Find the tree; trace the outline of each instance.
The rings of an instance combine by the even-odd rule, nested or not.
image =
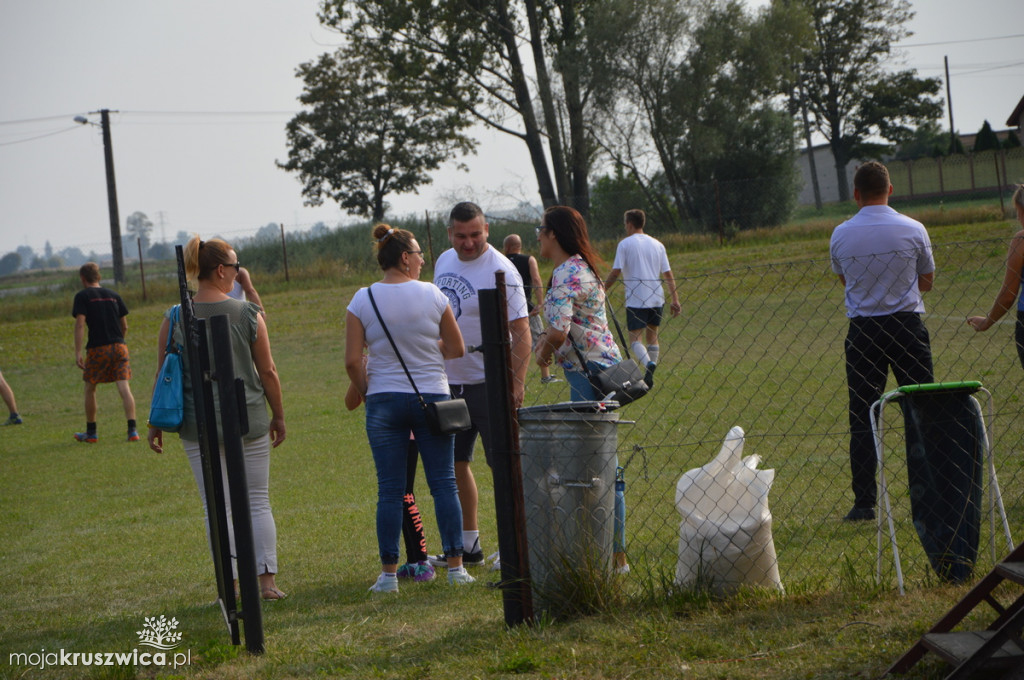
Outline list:
[[[647,190],[650,206],[669,219],[673,213],[657,195],[667,193],[680,216],[709,225],[721,217],[742,227],[778,224],[788,216],[796,197],[795,124],[776,94],[784,91],[806,22],[800,12],[779,4],[752,15],[737,1],[718,2],[688,9],[676,1],[659,0],[640,4],[630,21],[629,50],[624,54],[618,75],[627,85],[607,115],[612,131],[602,145],[615,164],[626,168]]]
[[[982,126],[976,135],[973,150],[974,153],[999,149],[1003,146],[987,120],[985,120]]]
[[[147,257],[153,260],[167,260],[174,259],[175,253],[173,247],[163,242],[159,242],[152,245],[146,252]]]
[[[1021,141],[1017,134],[1015,132],[1011,131],[1003,142],[1003,148],[1008,150],[1009,149],[1017,148],[1022,146]]]
[[[0,276],[6,276],[17,272],[21,265],[22,261],[21,255],[16,252],[10,252],[1,257],[0,258]]]
[[[274,241],[280,238],[281,234],[281,227],[276,223],[271,222],[259,229],[254,236],[254,241],[259,242],[267,242]]]
[[[81,249],[76,247],[66,247],[58,253],[59,256],[66,266],[71,266],[78,267],[88,261],[87,257]]]
[[[16,248],[16,252],[21,256],[21,268],[26,269],[30,267],[30,263],[36,258],[35,254],[33,250],[30,246],[24,245]]]
[[[137,211],[129,216],[126,220],[126,233],[132,238],[126,239],[125,248],[125,252],[129,254],[138,254],[138,247],[135,242],[137,238],[141,243],[142,252],[148,251],[149,245],[149,236],[153,229],[153,223],[143,212]]]
[[[593,103],[607,86],[607,70],[622,47],[617,29],[625,24],[615,22],[618,7],[636,4],[635,0],[602,0],[588,3],[577,0],[528,0],[401,2],[394,0],[324,0],[321,22],[344,33],[355,48],[384,55],[390,64],[389,79],[421,78],[434,92],[443,93],[453,108],[467,121],[479,122],[523,140],[529,153],[543,205],[571,204],[586,214],[589,209],[588,175],[595,155],[591,132]]]
[[[835,163],[840,200],[849,200],[849,185],[845,169],[850,160],[877,154],[886,147],[868,141],[875,136],[897,143],[911,138],[915,124],[936,119],[942,114],[941,100],[935,97],[941,85],[938,78],[917,78],[914,69],[891,73],[885,70],[892,60],[892,44],[912,34],[905,26],[913,16],[908,0],[783,0],[806,9],[811,17],[814,35],[803,56],[798,88],[795,83],[791,94],[795,109],[806,106],[816,130],[828,140]]]
[[[461,132],[471,124],[454,109],[445,98],[432,91],[416,60],[406,60],[406,77],[390,79],[377,51],[346,47],[299,66],[297,75],[305,82],[300,102],[309,108],[296,115],[287,125],[289,160],[278,167],[299,173],[307,205],[320,205],[326,195],[350,213],[382,220],[387,207],[385,196],[394,193],[408,193],[431,181],[427,171],[435,170],[455,152],[469,153],[475,143]]]

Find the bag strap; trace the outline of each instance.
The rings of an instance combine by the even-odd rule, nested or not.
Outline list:
[[[610,303],[607,300],[607,290],[606,292],[606,302],[607,312],[614,324],[622,344],[621,348],[627,361],[632,358],[629,353],[628,345]],[[572,322],[570,318],[570,324],[567,335],[574,350],[579,358],[583,372],[589,375],[586,365],[586,361],[584,357],[572,336]],[[599,281],[599,285],[603,288],[603,283]]]
[[[629,346],[618,322],[610,303],[606,300],[607,310],[609,315],[611,317],[622,344],[622,349],[627,360],[631,358],[629,351]],[[607,298],[607,291],[606,296]]]
[[[426,409],[426,404],[423,398],[415,384],[414,380],[403,359],[394,340],[389,331],[380,313],[372,293],[372,284],[367,290],[370,301],[379,322],[406,374],[412,387],[418,398],[423,408]]]
[[[166,343],[165,354],[172,353],[180,354],[180,350],[177,348],[176,343],[173,343],[173,332],[175,324],[177,324],[179,320],[180,310],[180,304],[172,306]]]

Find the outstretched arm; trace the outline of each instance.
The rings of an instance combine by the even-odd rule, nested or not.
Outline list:
[[[1017,297],[1020,287],[1022,271],[1024,271],[1024,230],[1016,234],[1012,240],[1008,251],[1006,269],[1002,285],[990,310],[986,316],[976,316],[968,317],[967,323],[977,331],[984,331],[989,328],[1012,308]]]

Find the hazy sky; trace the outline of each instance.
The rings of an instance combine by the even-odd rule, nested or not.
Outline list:
[[[274,165],[287,157],[284,126],[297,110],[301,83],[293,74],[297,65],[333,48],[338,36],[320,27],[316,18],[318,0],[0,0],[0,255],[26,243],[39,252],[48,240],[56,251],[67,246],[107,253],[110,241],[102,139],[98,127],[75,124],[71,118],[106,108],[111,110],[113,150],[121,223],[134,211],[144,211],[155,224],[154,237],[172,239],[179,230],[235,238],[248,235],[268,222],[283,222],[287,229],[306,229],[321,220],[332,226],[345,215],[334,205],[304,208],[299,180]],[[1024,4],[1017,0],[917,0],[905,60],[923,76],[943,76],[943,56],[949,57],[955,126],[962,132],[975,132],[986,119],[999,130],[1024,93]],[[445,167],[420,194],[390,198],[396,212],[446,211],[454,197],[477,199],[489,210],[514,206],[519,200],[538,200],[524,144],[508,136],[481,130],[479,154],[462,160],[472,168],[469,175]]]

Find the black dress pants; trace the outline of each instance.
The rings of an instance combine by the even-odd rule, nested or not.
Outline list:
[[[877,456],[870,420],[870,406],[880,398],[885,389],[888,371],[891,369],[899,386],[935,382],[928,331],[918,313],[904,312],[884,316],[851,318],[845,348],[849,403],[850,445],[850,461],[855,508],[874,508],[877,498],[875,475]]]

